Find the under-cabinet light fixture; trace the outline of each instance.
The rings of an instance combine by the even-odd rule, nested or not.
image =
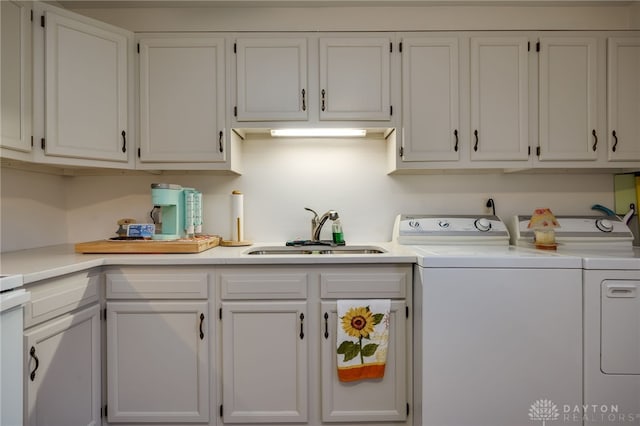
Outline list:
[[[270,132],[272,137],[362,137],[366,136],[366,129],[342,128],[288,128],[284,129],[271,129]]]

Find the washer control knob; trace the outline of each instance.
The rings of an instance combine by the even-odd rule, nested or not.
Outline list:
[[[597,219],[596,222],[596,226],[600,231],[605,232],[612,232],[613,230],[613,225],[611,221],[607,219]]]
[[[415,229],[420,228],[420,222],[416,220],[410,220],[408,223],[410,227]]]
[[[445,220],[439,220],[438,222],[438,226],[441,228],[449,228],[450,224],[449,221]]]
[[[491,228],[491,223],[488,219],[484,218],[479,218],[474,222],[475,228],[482,232],[486,232],[490,230]]]

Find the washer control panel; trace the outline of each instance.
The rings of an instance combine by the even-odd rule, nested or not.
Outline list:
[[[505,224],[496,216],[448,215],[411,215],[406,214],[397,216],[394,228],[394,240],[401,244],[411,244],[415,245],[422,244],[485,244],[490,241],[500,244],[508,245],[509,233]]]
[[[555,216],[560,226],[554,229],[558,243],[562,245],[582,248],[589,247],[599,248],[609,246],[631,246],[633,239],[633,234],[628,226],[619,218],[615,216]],[[514,243],[518,245],[525,245],[533,240],[533,230],[527,228],[531,216],[520,215],[515,217],[514,227],[517,231]]]

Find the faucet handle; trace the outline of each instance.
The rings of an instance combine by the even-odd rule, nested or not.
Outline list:
[[[303,208],[308,211],[313,213],[314,214],[314,218],[313,216],[312,221],[314,224],[318,222],[319,218],[318,214],[313,209],[306,207]]]

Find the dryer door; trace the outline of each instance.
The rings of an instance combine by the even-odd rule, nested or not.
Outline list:
[[[606,374],[640,374],[640,280],[604,280],[601,284],[601,305],[602,309],[601,316],[601,369]]]

